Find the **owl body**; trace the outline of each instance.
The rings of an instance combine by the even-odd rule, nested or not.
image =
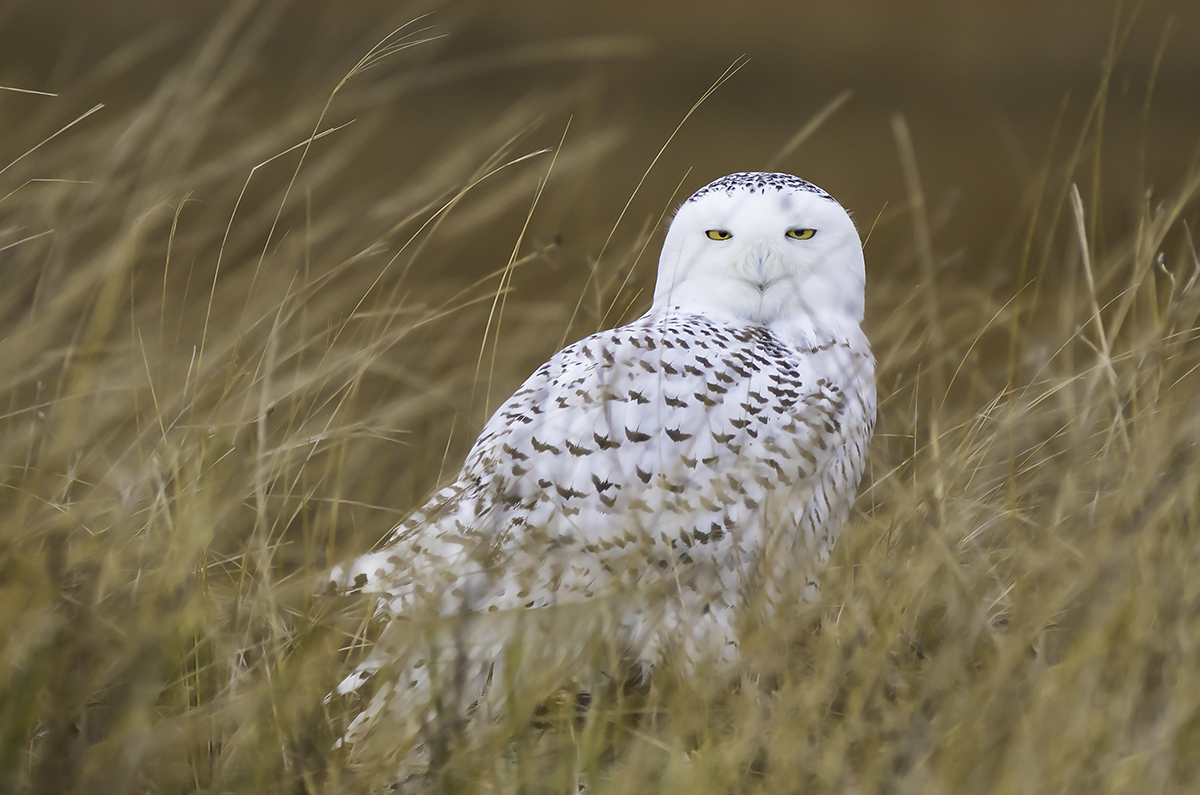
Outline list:
[[[597,606],[591,620],[567,622],[583,635],[608,632],[625,658],[648,670],[668,658],[681,657],[685,666],[706,658],[730,661],[738,657],[738,612],[752,602],[769,610],[781,599],[815,598],[818,577],[851,507],[875,421],[873,358],[861,329],[862,260],[856,231],[841,207],[820,189],[788,175],[738,174],[704,188],[681,208],[664,245],[654,304],[645,316],[624,327],[591,335],[558,352],[491,416],[456,479],[394,531],[381,548],[334,572],[335,583],[379,594],[381,610],[392,624],[419,613],[463,618],[467,634],[454,637],[455,648],[469,656],[480,684],[489,677],[522,617]],[[402,686],[415,687],[424,656],[411,657],[386,635],[339,690],[352,691],[387,666]],[[401,691],[389,680],[356,725],[368,724]]]

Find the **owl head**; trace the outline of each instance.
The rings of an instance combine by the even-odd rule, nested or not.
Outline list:
[[[863,317],[865,270],[860,237],[848,213],[827,192],[797,177],[782,173],[744,172],[722,177],[699,190],[680,206],[667,233],[660,260],[652,311],[693,312],[736,322],[772,326],[780,323],[822,327],[832,331],[849,324],[856,328]]]

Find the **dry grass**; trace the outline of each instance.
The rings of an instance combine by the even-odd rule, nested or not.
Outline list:
[[[0,172],[0,394],[5,394],[0,506],[0,790],[36,792],[329,792],[365,790],[373,776],[333,746],[346,710],[322,700],[346,669],[348,639],[361,629],[370,606],[314,596],[313,583],[332,560],[369,546],[454,467],[485,411],[552,349],[578,304],[572,335],[645,306],[646,263],[623,285],[655,219],[584,278],[554,278],[555,245],[519,237],[542,180],[566,182],[608,143],[600,138],[527,160],[529,130],[558,99],[532,100],[447,146],[435,163],[394,176],[391,194],[369,194],[339,179],[373,135],[372,108],[416,80],[401,57],[350,79],[327,104],[319,91],[265,122],[245,90],[263,20],[233,15],[135,110],[95,113],[51,139],[90,105],[38,98],[13,136],[31,151]],[[582,714],[569,699],[514,699],[501,722],[445,748],[444,791],[568,792],[581,776],[594,792],[1056,792],[1188,792],[1200,763],[1200,495],[1197,254],[1186,219],[1195,219],[1200,170],[1181,162],[1177,184],[1127,203],[1128,233],[1100,228],[1099,111],[1045,165],[1022,210],[1029,227],[995,255],[1016,284],[972,283],[937,255],[904,122],[894,129],[911,191],[879,223],[912,226],[911,250],[868,250],[870,334],[878,350],[881,408],[868,479],[813,612],[778,618],[749,645],[746,676],[735,686],[705,677],[601,696]],[[363,64],[426,38],[419,23],[398,33]],[[539,268],[537,285],[520,281],[524,267]]]

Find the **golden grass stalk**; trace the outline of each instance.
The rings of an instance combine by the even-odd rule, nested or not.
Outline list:
[[[372,70],[370,89],[355,93],[359,72],[413,40],[389,38],[335,91],[288,108],[268,123],[240,124],[260,29],[252,13],[235,10],[196,57],[177,68],[135,109],[114,114],[70,95],[19,100],[61,103],[27,121],[25,151],[1,171],[0,387],[7,395],[0,459],[0,790],[33,792],[365,792],[388,771],[356,765],[336,744],[348,707],[325,698],[371,635],[370,604],[318,597],[313,587],[332,560],[369,547],[430,489],[452,442],[478,428],[469,394],[491,307],[508,304],[496,373],[519,367],[579,311],[571,280],[520,296],[512,272],[547,257],[547,247],[512,248],[535,193],[595,153],[527,161],[523,137],[553,101],[520,105],[380,197],[338,180],[376,135],[371,103],[422,78],[420,65]],[[731,792],[1190,792],[1200,763],[1200,552],[1197,534],[1200,264],[1191,236],[1200,172],[1183,172],[1164,200],[1136,199],[1132,232],[1096,235],[1101,197],[1076,186],[1079,157],[1039,181],[1024,249],[1000,255],[1023,275],[1010,293],[950,273],[923,215],[916,142],[897,120],[917,254],[868,250],[869,261],[899,261],[891,280],[873,279],[867,314],[879,357],[880,415],[869,476],[814,608],[776,617],[747,641],[745,675],[736,683],[702,673],[600,694],[583,708],[569,692],[539,692],[536,666],[484,732],[446,735],[435,791],[568,792],[582,779],[592,792],[726,793]],[[617,304],[644,239],[588,279],[600,316]],[[466,232],[508,235],[480,263],[464,259]],[[1048,254],[1030,290],[1023,265],[1035,240]],[[513,306],[554,306],[547,322],[522,317]]]

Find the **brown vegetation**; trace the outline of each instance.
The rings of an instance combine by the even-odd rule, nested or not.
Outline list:
[[[453,471],[486,413],[562,340],[636,316],[646,305],[663,212],[718,171],[659,165],[612,234],[622,208],[586,199],[591,191],[631,193],[654,151],[631,172],[604,168],[624,152],[605,119],[587,116],[591,76],[491,109],[452,108],[465,62],[420,56],[439,30],[418,19],[374,47],[345,78],[255,79],[279,18],[239,4],[136,101],[93,107],[148,55],[123,47],[52,98],[0,91],[5,122],[0,174],[0,413],[0,789],[33,792],[361,792],[373,777],[335,744],[347,706],[324,700],[355,654],[371,605],[315,595],[314,584],[332,561],[368,547]],[[1095,94],[1057,117],[1002,217],[989,228],[976,217],[966,249],[943,244],[956,225],[952,205],[926,197],[921,129],[898,115],[884,127],[897,188],[886,204],[856,205],[825,180],[813,177],[853,207],[868,243],[868,329],[879,358],[880,417],[868,477],[813,610],[777,619],[749,644],[746,675],[736,684],[703,676],[600,696],[582,712],[568,696],[514,698],[503,721],[446,746],[445,791],[568,792],[581,777],[593,792],[1186,792],[1200,767],[1200,488],[1199,261],[1193,236],[1200,188],[1196,125],[1147,154],[1153,85],[1113,86],[1130,20],[1119,18]],[[389,106],[424,114],[411,153]],[[631,52],[626,42],[595,43],[591,66]],[[729,151],[737,141],[720,132],[702,140]]]

